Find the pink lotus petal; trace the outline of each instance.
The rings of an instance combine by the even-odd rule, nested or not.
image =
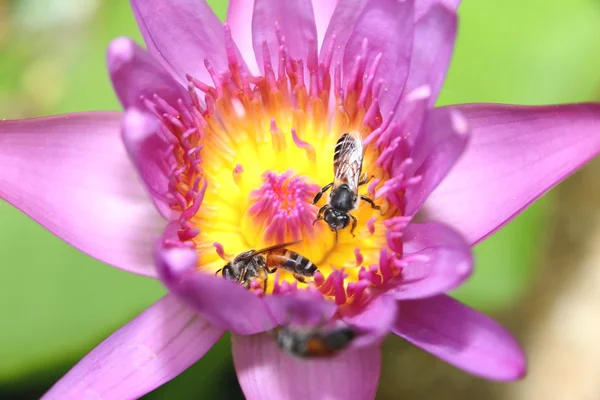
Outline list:
[[[170,220],[176,217],[170,206],[167,171],[169,167],[164,161],[170,145],[157,135],[159,124],[156,117],[144,102],[156,102],[155,95],[170,105],[176,105],[178,100],[185,100],[189,95],[186,90],[145,51],[128,38],[121,37],[112,41],[107,52],[107,62],[109,71],[114,88],[123,106],[127,110],[123,123],[123,138],[127,149],[151,195],[155,204],[163,216]]]
[[[407,201],[405,213],[409,215],[414,215],[431,193],[444,179],[462,154],[468,142],[469,134],[467,121],[458,110],[449,107],[445,108],[430,109],[427,114],[421,131],[417,137],[410,156],[414,160],[408,171],[409,177],[421,177],[418,182],[409,186],[406,191],[406,197]]]
[[[600,152],[600,104],[586,104],[537,107],[487,104],[454,106],[466,116],[471,132],[471,140],[462,157],[450,173],[428,199],[424,206],[429,218],[447,223],[463,234],[469,243],[475,244],[506,223],[553,186],[569,175]]]
[[[403,95],[403,101],[417,90],[425,87],[429,89],[429,106],[433,107],[445,77],[453,51],[457,27],[457,17],[455,13],[440,5],[434,5],[415,25],[413,45],[410,63],[410,69]],[[417,6],[422,2],[416,1]]]
[[[402,271],[402,284],[391,292],[396,299],[414,299],[428,297],[440,294],[455,288],[471,275],[473,262],[470,248],[467,242],[457,233],[449,227],[433,222],[423,224],[411,224],[405,229],[403,234],[405,255],[407,262]]]
[[[98,112],[65,115],[17,121],[0,121],[0,197],[14,205],[60,238],[89,255],[121,269],[148,276],[156,276],[152,254],[153,243],[166,224],[152,204],[123,148],[120,135],[121,113]]]
[[[162,62],[164,67],[183,84],[187,84],[186,73],[204,82],[212,83],[210,76],[205,67],[204,61],[208,60],[218,71],[226,70],[227,66],[225,39],[225,34],[221,23],[205,0],[131,0],[133,10],[149,52],[154,57]]]
[[[332,358],[320,359],[298,359],[280,350],[273,337],[266,334],[247,336],[232,335],[232,347],[234,362],[241,388],[248,400],[273,400],[340,399],[369,400],[374,399],[379,379],[381,359],[381,349],[377,347],[347,350]]]
[[[358,335],[351,344],[349,348],[373,347],[382,341],[389,333],[396,319],[397,309],[398,302],[391,296],[383,295],[376,297],[363,307],[359,309],[355,308],[340,310],[341,316],[344,322],[356,329]]]
[[[125,146],[152,198],[159,211],[166,219],[171,220],[176,218],[176,214],[171,207],[169,199],[169,179],[167,175],[168,166],[165,162],[165,155],[168,149],[168,144],[156,134],[158,127],[158,122],[154,116],[131,108],[125,115],[122,126],[122,133]]]
[[[306,60],[309,52],[309,44],[314,42],[315,50],[317,45],[317,34],[311,0],[289,0],[285,1],[275,0],[255,0],[252,18],[252,27],[253,47],[260,70],[264,73],[263,50],[263,42],[268,45],[271,62],[276,71],[280,60],[279,49],[280,43],[277,38],[276,25],[285,41],[285,46],[292,58]]]
[[[168,72],[163,69],[148,53],[128,38],[120,37],[112,41],[107,52],[107,63],[110,76],[116,93],[125,109],[134,107],[147,112],[147,108],[139,97],[143,96],[151,101],[155,93],[170,104],[176,104],[177,99],[185,99],[189,96],[180,84],[175,81]]]
[[[295,323],[307,325],[317,325],[330,319],[337,311],[337,307],[333,301],[327,300],[322,296],[320,292],[297,291],[289,293],[278,295],[265,296],[264,300],[268,307],[271,314],[280,325],[286,325],[291,323]]]
[[[415,21],[423,17],[429,10],[437,5],[442,5],[447,8],[447,9],[456,13],[456,11],[460,4],[461,0],[417,0],[415,3]]]
[[[240,334],[252,334],[269,330],[278,324],[270,313],[264,301],[256,295],[234,282],[212,274],[197,271],[198,257],[195,249],[177,244],[177,222],[172,222],[166,230],[162,240],[158,242],[155,251],[156,262],[159,276],[166,287],[189,307],[215,326]]]
[[[419,300],[400,302],[398,317],[393,332],[411,343],[456,366],[472,374],[493,380],[508,381],[522,378],[526,371],[525,356],[518,344],[506,330],[490,318],[445,295]]]
[[[312,0],[312,4],[317,32],[319,47],[323,43],[324,37],[330,22],[335,9],[338,3],[338,0]]]
[[[174,378],[202,357],[216,342],[224,332],[206,322],[179,302],[173,295],[166,295],[126,325],[121,328],[105,340],[88,354],[45,394],[44,400],[85,399],[127,399],[138,398]]]
[[[343,58],[346,44],[352,33],[361,12],[368,0],[339,0],[334,10],[323,39],[319,56],[319,61],[324,62],[328,56],[328,54],[331,50],[331,63],[333,69],[341,63]]]
[[[408,78],[401,97],[400,103],[392,119],[401,127],[402,134],[410,133],[408,139],[411,143],[421,130],[424,119],[436,101],[440,88],[443,83],[452,53],[456,32],[456,14],[439,5],[435,5],[427,14],[416,23]]]
[[[230,0],[227,13],[227,22],[231,31],[232,37],[244,59],[251,73],[255,75],[259,75],[260,71],[254,52],[252,37],[252,16],[254,9],[254,0]]]
[[[377,55],[381,52],[381,59],[373,82],[383,81],[383,85],[378,99],[382,112],[385,116],[393,108],[401,94],[408,74],[413,37],[413,0],[400,1],[396,0],[368,0],[365,5],[347,42],[343,59],[343,66],[344,80],[348,79],[355,67],[356,57],[360,55],[365,39],[367,40],[367,66],[371,63]]]

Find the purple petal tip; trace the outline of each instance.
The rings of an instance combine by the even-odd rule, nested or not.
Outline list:
[[[111,72],[119,68],[123,65],[129,62],[134,58],[135,54],[135,43],[130,39],[126,37],[119,37],[113,40],[112,40],[108,47],[107,56],[109,68]]]

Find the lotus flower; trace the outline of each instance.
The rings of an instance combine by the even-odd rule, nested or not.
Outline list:
[[[590,104],[536,107],[478,104],[433,108],[452,54],[457,22],[457,0],[356,0],[322,1],[231,0],[225,26],[202,0],[132,0],[133,9],[147,46],[146,51],[127,38],[115,38],[108,50],[108,70],[125,112],[92,112],[0,123],[0,196],[73,246],[110,265],[161,280],[170,292],[91,351],[45,395],[46,399],[137,398],[173,378],[203,356],[226,331],[231,331],[234,364],[247,399],[374,398],[381,366],[380,338],[391,332],[472,374],[495,380],[518,380],[525,372],[524,354],[509,333],[494,321],[444,294],[470,276],[472,261],[470,247],[500,227],[546,191],[600,151],[600,105]],[[373,200],[381,212],[364,201],[351,213],[357,220],[357,227],[332,232],[325,221],[313,222],[328,196],[314,206],[312,199],[321,188],[334,180],[333,159],[337,139],[347,131],[360,135],[365,145],[362,174],[371,181],[359,187],[360,194]],[[301,360],[282,351],[268,332],[290,317],[341,322],[362,333],[348,348],[329,358]],[[289,248],[319,266],[312,280],[298,282],[290,272],[280,270],[261,283],[254,279],[249,289],[216,274],[231,257],[251,249],[302,240]]]

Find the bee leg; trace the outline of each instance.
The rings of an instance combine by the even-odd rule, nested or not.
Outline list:
[[[313,225],[318,221],[323,219],[323,213],[327,206],[328,205],[324,205],[324,206],[320,208],[317,214],[317,218],[313,221]]]
[[[263,293],[266,293],[268,279],[269,271],[267,267],[263,267],[258,270],[258,278],[262,280],[263,282]]]
[[[240,274],[238,280],[238,284],[239,282],[243,287],[247,280],[246,279],[246,275],[247,269],[245,266],[241,269]]]
[[[357,218],[354,216],[350,214],[349,215],[352,220],[352,226],[350,232],[354,238],[356,235],[354,233],[355,230],[357,226]]]
[[[294,274],[294,278],[299,282],[304,283],[306,283],[306,281],[304,277],[303,276]]]
[[[218,269],[215,273],[215,277],[216,276],[224,269],[222,268]]]
[[[329,183],[329,184],[321,188],[321,189],[316,195],[313,201],[313,204],[316,204],[320,199],[324,193],[332,187],[333,183]]]
[[[378,210],[381,210],[381,207],[375,204],[373,200],[366,196],[362,195],[359,197],[364,201],[365,201],[371,205],[371,208]],[[383,213],[382,214],[383,216]]]
[[[373,175],[367,178],[367,177],[364,173],[363,176],[362,174],[358,183],[358,186],[361,186],[367,183],[372,180],[375,176]]]

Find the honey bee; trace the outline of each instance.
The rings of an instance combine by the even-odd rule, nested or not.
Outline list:
[[[358,208],[361,199],[370,204],[373,209],[381,210],[369,197],[358,194],[358,187],[367,183],[368,179],[362,175],[362,166],[364,154],[363,140],[358,131],[352,131],[342,135],[337,142],[334,153],[334,180],[322,188],[315,196],[313,204],[317,203],[325,192],[331,188],[328,203],[319,209],[315,222],[323,220],[327,223],[331,230],[336,232],[337,239],[338,230],[346,228],[352,219],[351,233],[353,237],[358,220],[349,212]]]
[[[268,274],[273,273],[279,268],[291,272],[296,280],[300,282],[306,282],[305,278],[311,278],[318,269],[317,266],[308,259],[301,255],[286,248],[288,246],[298,243],[300,241],[279,244],[258,250],[250,250],[237,255],[233,260],[229,262],[222,268],[216,271],[215,275],[221,274],[224,278],[235,281],[248,289],[253,279],[261,279],[263,282],[263,289],[266,290],[268,278]]]
[[[302,358],[307,358],[326,357],[334,355],[348,346],[357,335],[356,331],[350,327],[346,326],[328,330],[324,326],[316,327],[302,327],[280,326],[272,331],[280,348],[293,355]]]

